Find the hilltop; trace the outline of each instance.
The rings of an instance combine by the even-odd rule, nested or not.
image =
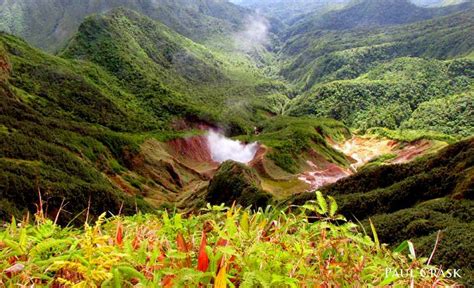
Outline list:
[[[196,41],[204,41],[209,38],[237,31],[243,25],[243,21],[249,13],[249,11],[225,1],[215,0],[147,0],[143,1],[131,0],[72,1],[48,0],[39,2],[34,0],[16,1],[1,1],[0,6],[0,30],[20,36],[36,46],[51,51],[56,51],[64,47],[66,43],[74,34],[81,23],[88,15],[106,12],[114,8],[123,7],[137,11],[151,18],[164,23],[179,33]]]
[[[381,62],[386,62],[395,58],[408,56],[417,57],[443,59],[468,55],[472,50],[472,37],[465,37],[472,34],[474,19],[472,9],[465,11],[434,19],[413,24],[391,26],[386,28],[382,28],[347,30],[342,32],[326,30],[313,29],[296,30],[288,35],[292,35],[281,49],[280,56],[283,67],[281,73],[288,79],[294,82],[303,89],[309,89],[316,84],[332,80],[349,79],[355,78]]]
[[[396,25],[411,23],[446,15],[472,7],[472,3],[462,3],[458,5],[435,8],[426,8],[417,6],[407,0],[359,0],[350,2],[343,8],[320,15],[318,12],[314,15],[309,14],[290,30],[290,34],[304,30],[308,31],[312,31],[320,29],[325,30],[338,30],[362,28],[377,27]]]

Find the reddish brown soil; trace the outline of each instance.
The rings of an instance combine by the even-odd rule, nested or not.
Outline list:
[[[430,142],[425,140],[421,140],[409,144],[402,149],[397,153],[398,156],[393,160],[390,162],[394,164],[405,163],[411,161],[417,157],[423,155],[432,146]]]
[[[136,195],[137,193],[137,189],[133,188],[121,177],[117,175],[115,175],[110,177],[109,177],[115,185],[123,191],[130,195]]]
[[[392,160],[388,162],[393,164],[404,163],[414,160],[417,157],[426,153],[432,147],[432,143],[426,140],[422,140],[407,144],[400,143],[394,140],[360,137],[356,136],[343,143],[336,143],[329,141],[334,148],[345,154],[348,159],[352,161],[351,169],[347,169],[328,162],[323,159],[312,162],[308,161],[312,169],[299,175],[299,179],[307,183],[311,186],[311,190],[314,190],[325,185],[333,183],[341,179],[349,176],[356,172],[356,170],[366,164],[371,160],[379,156],[386,154],[396,154],[397,156]]]
[[[172,140],[166,143],[151,140],[144,143],[140,154],[129,161],[135,172],[154,181],[151,185],[145,185],[145,195],[157,203],[174,202],[185,203],[205,192],[209,180],[213,177],[219,164],[212,160],[206,135],[202,135]],[[259,147],[254,158],[248,165],[254,168],[261,177],[270,180],[265,182],[270,190],[276,187],[279,194],[286,189],[292,193],[304,192],[295,190],[308,190],[312,191],[351,175],[359,168],[374,158],[389,153],[398,156],[388,163],[400,163],[410,161],[429,150],[432,146],[431,141],[419,141],[411,143],[399,143],[392,140],[362,137],[357,136],[342,143],[330,143],[337,149],[343,152],[352,163],[352,167],[342,167],[330,162],[315,151],[310,151],[306,156],[307,162],[300,167],[306,171],[297,175],[292,175],[278,169],[271,160],[264,158],[270,149],[263,145]],[[132,187],[122,179],[111,179],[115,184],[127,193],[136,193]],[[277,181],[295,181],[295,187],[288,188]]]
[[[313,170],[302,173],[298,178],[300,180],[310,185],[310,190],[314,190],[319,188],[328,184],[334,183],[343,178],[350,176],[353,172],[351,170],[340,167],[335,164],[327,162],[318,163],[319,166],[308,160],[308,164],[313,167]]]
[[[267,172],[264,165],[264,157],[266,154],[268,149],[264,146],[260,145],[252,161],[248,163],[249,166],[255,168],[258,174],[262,176],[269,177],[270,177]]]
[[[208,144],[207,138],[203,135],[201,136],[196,136],[185,138],[180,138],[172,140],[168,144],[175,152],[178,157],[183,157],[187,159],[190,159],[201,162],[215,163],[212,159]]]

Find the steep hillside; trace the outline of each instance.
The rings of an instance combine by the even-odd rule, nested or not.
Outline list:
[[[455,122],[451,123],[446,120],[435,121],[432,114],[429,120],[420,120],[419,125],[414,124],[430,104],[425,104],[413,115],[414,119],[408,122],[405,127],[418,128],[430,128],[434,130],[461,135],[470,135],[469,119],[472,112],[469,104],[472,100],[472,93],[465,94],[463,98],[466,106],[461,103],[449,104],[442,98],[446,96],[466,91],[472,91],[474,77],[472,73],[473,61],[469,59],[462,59],[450,61],[425,60],[417,58],[399,58],[386,64],[382,64],[369,72],[353,80],[335,81],[320,85],[293,100],[287,109],[287,113],[294,116],[303,115],[314,115],[322,117],[329,117],[344,121],[348,125],[366,130],[371,127],[386,127],[395,129],[399,127],[412,116],[413,111],[424,102],[436,99],[431,106],[435,103],[448,106],[452,106],[451,113],[448,117]],[[431,127],[421,122],[423,121],[434,121]],[[453,128],[456,124],[460,124],[457,128]],[[468,122],[462,124],[463,120]]]
[[[199,95],[182,95],[189,91],[190,83],[209,85],[216,83],[223,83],[226,78],[217,59],[205,48],[179,35],[163,25],[133,11],[117,8],[104,15],[91,16],[82,23],[77,34],[61,55],[66,58],[71,58],[93,62],[103,67],[122,82],[124,86],[133,93],[151,101],[159,101],[152,108],[161,109],[166,106],[165,101],[176,101],[180,98],[195,102],[199,99]],[[174,90],[168,97],[164,95],[158,98],[156,94],[163,90],[167,91]]]
[[[469,136],[474,135],[474,105],[474,93],[472,90],[463,94],[459,94],[444,98],[432,100],[421,104],[412,114],[408,120],[402,123],[402,128],[437,131],[447,134],[455,134],[463,136]]]
[[[291,37],[282,48],[281,55],[283,67],[281,72],[283,76],[297,84],[297,86],[305,90],[309,89],[318,83],[342,79],[353,79],[382,62],[405,56],[442,59],[467,55],[472,52],[474,31],[474,9],[444,17],[438,18],[413,24],[370,29],[337,31],[317,30],[307,30]]]
[[[78,33],[60,57],[52,56],[31,47],[16,37],[2,33],[0,37],[2,94],[1,101],[1,155],[2,218],[12,214],[19,216],[27,209],[34,212],[40,191],[53,218],[62,203],[75,203],[63,221],[68,221],[83,212],[91,202],[90,216],[98,215],[104,207],[116,214],[124,202],[123,212],[129,212],[178,201],[175,197],[184,191],[194,191],[209,181],[208,169],[215,169],[215,163],[196,163],[179,155],[180,147],[189,148],[187,140],[169,141],[180,136],[187,136],[201,133],[192,129],[207,129],[217,124],[230,133],[239,134],[253,129],[255,119],[262,119],[282,104],[283,84],[266,79],[249,59],[230,59],[178,34],[166,26],[130,10],[119,8],[102,15],[91,16],[81,25]]]
[[[62,57],[91,61],[103,67],[119,79],[125,88],[146,101],[146,107],[156,110],[157,115],[168,105],[181,99],[192,107],[193,113],[179,108],[172,113],[184,115],[200,115],[203,119],[220,121],[223,126],[237,132],[244,132],[251,129],[252,121],[262,117],[256,107],[272,111],[281,99],[285,89],[281,82],[271,80],[264,76],[251,60],[235,55],[235,58],[229,58],[227,54],[212,51],[178,34],[161,24],[130,10],[122,9],[115,9],[106,14],[88,17],[80,27],[78,33],[61,54]],[[154,97],[158,91],[164,90],[173,92],[168,96]]]
[[[24,1],[16,0],[0,1],[0,30],[11,33],[24,38],[34,45],[52,51],[60,49],[75,32],[85,17],[91,14],[100,13],[119,7],[124,7],[135,10],[154,19],[159,20],[180,33],[194,40],[203,41],[209,37],[234,32],[240,27],[248,12],[245,8],[240,8],[226,1],[216,0],[148,0],[143,1],[135,0],[96,0],[76,1],[48,0],[43,1],[29,0]]]
[[[123,101],[131,96],[120,90],[116,81],[97,66],[86,64],[78,65],[56,57],[49,56],[31,48],[22,41],[12,36],[0,34],[0,61],[3,65],[0,87],[0,134],[0,163],[1,167],[0,188],[1,198],[0,213],[2,217],[9,217],[13,214],[19,217],[27,210],[34,211],[40,192],[45,200],[45,208],[49,216],[54,217],[63,201],[68,212],[62,221],[66,222],[77,216],[82,220],[90,202],[90,216],[102,213],[104,206],[115,214],[121,209],[128,214],[140,209],[148,209],[149,205],[133,195],[124,193],[115,187],[104,175],[123,170],[127,164],[126,155],[135,153],[137,146],[133,139],[113,130],[157,129],[161,123],[142,110],[128,107]]]
[[[435,242],[437,231],[441,230],[441,240],[433,259],[434,263],[448,267],[463,267],[464,273],[463,282],[470,287],[474,282],[472,271],[474,270],[472,255],[474,251],[471,232],[473,227],[474,165],[474,140],[472,138],[447,147],[437,155],[423,158],[408,164],[383,166],[369,168],[355,175],[321,189],[323,193],[334,196],[340,205],[342,214],[362,221],[368,227],[368,216],[372,219],[381,241],[395,245],[407,239],[414,240],[418,252],[427,255],[432,251]],[[306,193],[292,198],[291,203],[302,203],[314,198],[314,194]]]

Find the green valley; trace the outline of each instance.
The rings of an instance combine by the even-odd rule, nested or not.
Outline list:
[[[351,287],[423,287],[441,285],[474,285],[473,271],[474,107],[474,10],[473,1],[343,0],[338,1],[224,0],[100,0],[96,1],[0,0],[0,225],[0,286],[11,287],[18,285],[45,287]],[[452,279],[446,275],[405,277],[391,273],[394,269],[461,269],[463,277]]]

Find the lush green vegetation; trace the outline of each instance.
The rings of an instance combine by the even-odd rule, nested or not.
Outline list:
[[[98,14],[114,8],[125,7],[134,10],[166,24],[174,30],[196,41],[204,41],[208,38],[214,37],[218,34],[224,34],[231,33],[241,27],[243,19],[249,14],[247,10],[224,1],[204,0],[148,0],[144,1],[134,0],[112,0],[94,1],[90,0],[78,2],[66,2],[59,0],[48,0],[40,2],[34,1],[23,2],[13,1],[0,1],[0,30],[12,33],[26,39],[34,45],[52,51],[62,48],[75,32],[85,17],[91,14]]]
[[[418,130],[404,129],[392,130],[385,128],[371,128],[364,132],[368,135],[375,135],[384,138],[395,140],[404,143],[411,143],[422,140],[431,140],[444,142],[453,144],[461,138],[455,137],[443,133],[427,130]]]
[[[303,31],[326,30],[342,30],[358,28],[371,28],[375,27],[396,25],[417,22],[445,15],[471,7],[473,6],[469,3],[462,5],[429,9],[417,6],[408,0],[366,0],[362,1],[351,1],[343,9],[332,11],[321,15],[318,13],[310,13],[302,20],[290,29],[291,34]]]
[[[75,65],[59,58],[46,55],[29,47],[23,42],[12,36],[1,35],[0,42],[2,53],[0,57],[8,62],[12,70],[7,72],[5,78],[0,84],[1,98],[0,104],[2,131],[0,154],[1,171],[0,184],[2,218],[8,217],[12,214],[19,216],[26,210],[34,211],[39,192],[43,193],[46,202],[49,208],[48,213],[53,216],[63,201],[68,204],[68,213],[62,219],[67,222],[77,216],[82,220],[89,202],[91,215],[97,215],[106,207],[112,211],[117,212],[123,204],[126,213],[135,213],[137,208],[146,210],[150,206],[141,200],[120,192],[103,176],[117,173],[124,170],[130,165],[129,161],[138,150],[139,142],[123,133],[114,132],[113,130],[132,131],[145,126],[152,127],[160,123],[145,115],[139,122],[133,109],[127,109],[119,99],[121,94],[112,78],[106,76],[99,67],[91,65]],[[104,78],[94,78],[101,74]]]
[[[392,252],[379,242],[374,229],[375,241],[363,234],[355,224],[345,221],[343,217],[336,214],[337,206],[332,198],[325,200],[320,193],[317,202],[300,207],[301,212],[284,212],[271,208],[255,211],[236,207],[210,206],[201,214],[187,216],[177,213],[160,212],[156,215],[137,215],[129,218],[117,217],[105,219],[103,214],[95,224],[85,224],[83,229],[61,228],[37,214],[35,226],[23,221],[18,228],[15,220],[0,233],[0,269],[4,271],[0,280],[5,286],[20,284],[25,285],[46,286],[129,287],[138,285],[168,287],[197,286],[230,287],[257,287],[274,286],[299,287],[308,285],[349,286],[375,286],[394,285],[400,287],[409,285],[410,281],[414,281],[419,285],[450,285],[450,280],[413,273],[413,277],[398,277],[392,273],[386,273],[386,269],[430,269],[435,268],[426,264],[426,258],[420,258],[415,253],[411,242],[406,242]],[[317,213],[310,218],[306,217],[307,212]],[[412,251],[405,257],[407,250]]]
[[[33,211],[40,190],[48,204],[48,213],[53,217],[62,203],[75,203],[61,219],[67,222],[85,211],[91,200],[90,216],[96,216],[104,206],[116,213],[124,202],[124,213],[133,213],[140,209],[149,210],[149,205],[141,199],[150,196],[142,189],[144,185],[161,191],[159,179],[150,179],[148,175],[137,175],[134,170],[141,157],[141,144],[149,138],[165,141],[185,133],[173,130],[174,123],[219,123],[231,133],[240,134],[252,130],[254,119],[267,118],[266,111],[281,110],[282,86],[263,77],[254,65],[237,67],[237,61],[241,64],[250,64],[250,60],[222,60],[223,56],[185,38],[166,27],[134,12],[118,8],[107,15],[88,18],[73,41],[63,53],[67,59],[49,55],[31,47],[15,36],[0,34],[1,94],[0,108],[1,138],[0,158],[1,168],[1,217],[19,216],[26,210]],[[160,169],[169,169],[168,165],[163,165]]]
[[[301,172],[299,163],[305,162],[304,157],[313,152],[317,153],[330,161],[344,165],[348,164],[344,155],[337,151],[327,143],[327,139],[338,141],[348,138],[351,134],[348,128],[341,123],[330,119],[305,117],[293,117],[282,116],[269,119],[258,124],[257,128],[258,134],[240,138],[249,141],[257,141],[273,149],[268,156],[275,164],[288,172],[292,173]]]
[[[250,131],[253,123],[265,118],[259,110],[273,111],[278,110],[285,87],[280,81],[270,80],[248,59],[244,59],[235,54],[236,59],[229,59],[224,52],[215,52],[180,35],[159,23],[130,10],[116,9],[104,15],[89,17],[80,27],[78,34],[61,54],[64,57],[91,61],[103,67],[120,80],[123,89],[137,96],[140,100],[139,107],[147,107],[156,117],[182,116],[196,116],[206,121],[217,122],[231,131],[242,134]]]
[[[438,236],[442,236],[431,264],[463,269],[466,275],[474,271],[472,230],[474,142],[473,136],[474,22],[472,4],[432,9],[418,8],[405,1],[354,1],[343,9],[321,13],[340,6],[316,0],[319,11],[302,16],[302,21],[265,19],[221,0],[65,1],[50,0],[37,2],[0,1],[0,26],[50,50],[61,48],[57,57],[41,52],[12,35],[0,33],[0,219],[20,218],[39,209],[35,203],[43,203],[33,225],[24,220],[19,227],[14,221],[0,232],[0,285],[81,286],[225,286],[255,287],[316,285],[339,286],[408,286],[411,279],[385,276],[386,267],[425,268],[425,259],[417,258],[407,239],[411,239],[421,254],[429,256]],[[406,164],[384,165],[396,155],[386,154],[372,160],[355,175],[320,189],[337,200],[344,216],[361,221],[361,228],[335,215],[335,202],[305,192],[281,204],[296,203],[303,206],[261,210],[294,192],[292,184],[302,191],[310,186],[297,178],[317,167],[349,168],[352,160],[332,146],[351,137],[351,130],[396,140],[399,148],[429,141],[433,152],[444,142],[452,144],[440,152]],[[167,140],[200,133],[193,128],[216,127],[241,140],[263,144],[250,167],[229,161],[218,167],[213,163],[186,163]],[[242,49],[234,36],[265,39],[252,49]],[[214,207],[197,212],[208,203],[231,205],[235,202],[250,209]],[[45,218],[56,219],[59,225],[87,223],[84,228],[61,228]],[[416,283],[423,286],[439,280],[416,275]],[[373,231],[369,216],[379,231],[371,240],[359,230]],[[164,211],[173,205],[186,210],[186,214]],[[202,138],[190,144],[202,154]],[[380,245],[379,239],[391,245],[395,253]],[[460,281],[474,286],[474,279],[467,276]],[[410,245],[409,257],[399,253]],[[289,13],[299,13],[296,1]],[[274,15],[286,18],[272,5]],[[98,217],[107,210],[111,218]],[[108,10],[106,14],[87,15]]]
[[[440,242],[440,251],[434,259],[445,267],[452,267],[458,265],[464,268],[467,276],[463,281],[470,286],[474,280],[471,276],[473,270],[472,261],[472,233],[468,232],[473,222],[472,208],[474,177],[473,171],[474,159],[474,138],[453,144],[444,149],[438,154],[420,159],[408,164],[389,165],[369,167],[354,175],[321,189],[325,194],[334,196],[340,205],[341,213],[352,219],[358,219],[367,225],[367,219],[371,217],[378,230],[381,241],[397,246],[403,240],[410,239],[419,244],[420,251],[426,252],[431,249],[438,230],[442,230],[444,242]],[[295,197],[292,202],[301,204],[314,197],[310,192]],[[462,255],[457,258],[451,255]]]
[[[333,118],[344,121],[348,125],[365,130],[371,127],[384,127],[395,129],[401,126],[409,128],[428,129],[452,134],[465,135],[470,135],[471,124],[469,120],[472,110],[469,104],[473,98],[471,93],[464,94],[460,101],[450,101],[446,99],[446,95],[450,95],[471,89],[474,75],[472,73],[473,61],[469,58],[444,62],[435,60],[427,60],[416,58],[399,58],[386,64],[382,64],[356,79],[352,80],[336,81],[320,85],[293,100],[287,112],[291,115],[314,115]],[[446,116],[439,115],[437,121],[435,115],[431,115],[432,125],[425,124],[421,118],[418,126],[414,124],[422,115],[424,107],[429,107],[432,98],[437,109],[443,109]],[[413,116],[415,120],[409,120],[413,112],[423,103],[424,105]],[[408,120],[407,124],[403,123]]]
[[[296,83],[298,87],[304,90],[308,90],[318,83],[344,79],[354,79],[380,64],[401,57],[417,57],[442,59],[466,55],[473,51],[472,37],[465,37],[472,34],[474,23],[472,9],[444,17],[437,18],[408,25],[392,26],[385,28],[360,29],[336,31],[332,30],[303,30],[292,34],[286,41],[280,52],[283,66],[282,73],[286,78]]]
[[[245,207],[251,206],[255,208],[261,207],[265,207],[270,204],[272,196],[262,190],[259,177],[255,171],[243,164],[231,161],[226,161],[221,165],[211,181],[209,185],[205,201],[212,204],[219,205],[223,203],[229,206],[235,202]]]
[[[350,2],[350,0],[295,0],[291,1],[279,0],[232,0],[231,2],[260,11],[262,13],[268,16],[276,19],[288,25],[291,25],[299,21],[303,15],[310,13],[320,15],[325,13],[334,9],[340,8]]]
[[[423,103],[414,111],[409,119],[401,125],[404,128],[419,129],[438,131],[446,134],[466,136],[474,135],[474,113],[474,91],[470,91],[463,94],[459,94],[444,98],[434,100]]]

